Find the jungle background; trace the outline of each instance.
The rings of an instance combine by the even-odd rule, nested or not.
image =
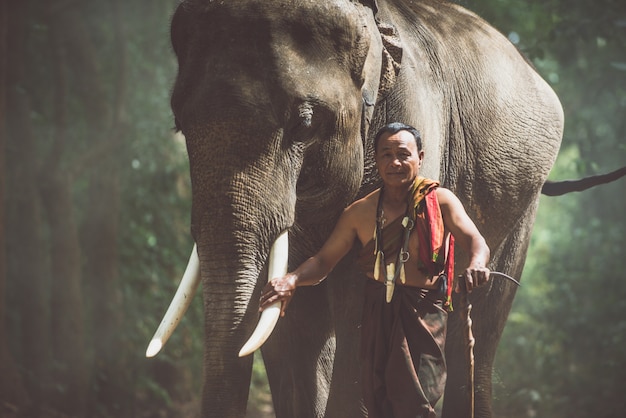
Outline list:
[[[197,416],[202,354],[202,308],[199,295],[164,350],[155,359],[144,358],[145,349],[177,287],[193,243],[189,234],[190,190],[184,140],[175,136],[168,98],[177,67],[169,42],[169,23],[176,0],[78,1],[1,0],[0,5],[0,205],[0,417],[190,417]],[[520,289],[499,348],[494,375],[494,404],[498,417],[622,417],[626,407],[623,385],[626,381],[626,222],[625,201],[626,180],[561,197],[543,197]],[[611,171],[626,164],[626,3],[622,0],[470,0],[458,2],[478,13],[515,43],[556,91],[563,104],[567,123],[561,152],[550,179],[561,180]],[[257,355],[249,405],[249,417],[273,417],[261,359]]]

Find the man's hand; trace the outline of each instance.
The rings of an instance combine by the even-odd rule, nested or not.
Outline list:
[[[280,314],[282,318],[285,314],[285,312],[296,290],[296,276],[292,274],[288,274],[279,278],[274,278],[269,281],[264,288],[260,300],[260,311],[263,311],[264,309],[278,301],[282,301]]]
[[[475,288],[482,285],[488,281],[490,277],[490,271],[488,268],[481,266],[469,266],[464,273],[459,276],[459,279],[456,284],[455,291],[458,293],[465,289],[469,293]]]

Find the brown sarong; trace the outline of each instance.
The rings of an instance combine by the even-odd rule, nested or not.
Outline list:
[[[446,377],[446,364],[444,354],[447,314],[442,305],[442,299],[446,296],[437,291],[397,285],[391,303],[385,301],[385,285],[368,278],[365,287],[365,298],[362,323],[361,360],[364,403],[368,410],[368,418],[427,418],[435,417],[434,406],[443,394]]]

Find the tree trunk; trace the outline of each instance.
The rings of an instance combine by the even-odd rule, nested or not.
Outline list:
[[[61,170],[60,162],[65,149],[67,130],[67,90],[68,78],[66,62],[66,48],[63,42],[62,30],[66,22],[61,16],[50,16],[49,20],[54,62],[54,102],[56,103],[53,122],[53,143],[42,171],[40,190],[42,202],[46,210],[50,239],[49,245],[52,283],[50,298],[51,309],[52,353],[54,364],[52,372],[55,392],[51,394],[57,410],[73,416],[84,416],[85,412],[88,377],[85,346],[85,335],[81,280],[81,254],[78,231],[72,200],[70,176]]]
[[[85,273],[91,307],[91,324],[95,332],[93,336],[94,364],[92,385],[95,389],[94,399],[100,407],[105,406],[109,415],[118,415],[130,404],[129,395],[130,373],[125,355],[123,336],[123,308],[121,287],[118,268],[118,229],[120,200],[119,165],[123,110],[125,95],[125,45],[121,30],[121,17],[118,12],[119,2],[113,2],[116,45],[114,61],[118,64],[117,79],[114,83],[113,101],[100,86],[103,84],[103,75],[97,59],[95,45],[84,41],[88,38],[88,28],[78,20],[73,29],[73,37],[86,36],[80,44],[82,59],[83,76],[90,91],[89,102],[91,107],[100,111],[90,110],[86,116],[93,134],[92,143],[92,154],[85,156],[85,161],[91,161],[88,173],[89,182],[87,216],[81,232],[86,263]]]
[[[66,176],[57,172],[48,174],[48,179],[42,189],[42,200],[45,207],[50,231],[50,253],[52,286],[50,295],[51,315],[51,352],[54,362],[52,373],[55,392],[51,394],[55,404],[55,409],[76,417],[84,416],[88,383],[88,376],[86,367],[84,322],[81,283],[81,254],[70,191],[70,184]]]
[[[14,282],[14,286],[18,302],[13,304],[19,311],[21,337],[20,346],[20,361],[25,377],[27,389],[32,400],[33,416],[37,416],[37,412],[45,402],[45,388],[48,384],[49,344],[50,337],[48,323],[49,315],[47,293],[49,283],[46,279],[46,268],[47,264],[42,234],[44,229],[37,186],[37,168],[33,133],[30,124],[29,116],[31,112],[29,101],[23,94],[11,89],[9,97],[13,110],[10,116],[11,146],[8,152],[9,170],[11,174],[9,195],[10,219],[7,230],[10,244],[7,249],[8,261],[8,279]]]
[[[45,396],[48,385],[49,336],[47,295],[48,285],[46,272],[47,262],[43,241],[44,225],[42,221],[40,204],[37,187],[38,175],[37,150],[31,117],[33,110],[25,88],[29,84],[24,80],[27,63],[25,46],[28,30],[25,2],[11,2],[8,26],[8,55],[7,100],[11,105],[7,119],[8,142],[7,147],[7,172],[9,176],[7,184],[8,209],[7,238],[7,282],[16,296],[12,304],[19,313],[19,361],[31,403],[28,415],[37,417],[45,402]]]
[[[6,163],[5,156],[6,134],[7,70],[7,47],[8,1],[1,0],[0,5],[0,416],[4,416],[23,408],[27,402],[25,391],[7,342],[6,321],[6,280],[7,274],[6,244],[5,240],[6,222],[5,208],[6,202]]]

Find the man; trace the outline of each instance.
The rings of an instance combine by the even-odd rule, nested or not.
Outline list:
[[[362,323],[361,360],[363,395],[369,418],[435,417],[434,406],[443,393],[446,374],[444,351],[448,307],[453,275],[452,246],[449,241],[453,239],[470,255],[469,263],[462,276],[468,292],[489,280],[488,264],[490,253],[488,246],[456,196],[436,182],[418,176],[424,156],[419,132],[408,124],[392,123],[382,128],[376,135],[374,144],[377,169],[383,181],[383,187],[358,200],[345,209],[329,238],[317,254],[283,277],[271,279],[261,295],[261,310],[279,300],[283,301],[281,311],[283,315],[297,287],[319,284],[348,252],[357,237],[363,246],[357,263],[367,277]]]

